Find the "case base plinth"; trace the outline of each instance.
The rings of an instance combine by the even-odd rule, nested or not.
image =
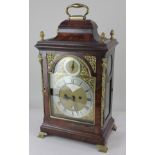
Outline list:
[[[99,145],[106,146],[106,144],[108,137],[113,129],[114,125],[114,119],[112,118],[110,118],[105,128],[101,130],[101,134],[90,133],[86,132],[79,131],[67,129],[58,127],[59,126],[54,126],[50,124],[44,123],[42,124],[40,128],[41,132],[42,133],[46,133],[46,136],[52,135],[57,136],[68,138],[81,141],[90,143],[95,144],[99,146]],[[105,148],[102,150],[106,150]]]

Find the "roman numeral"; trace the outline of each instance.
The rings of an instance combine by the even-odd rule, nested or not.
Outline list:
[[[90,108],[87,106],[84,107],[88,110]]]
[[[86,89],[88,90],[85,90],[85,92],[89,92],[90,89]]]
[[[87,98],[87,101],[91,101],[91,98]]]
[[[80,86],[83,82],[83,81],[78,85]]]
[[[74,79],[71,79],[71,83],[75,84],[74,83]]]

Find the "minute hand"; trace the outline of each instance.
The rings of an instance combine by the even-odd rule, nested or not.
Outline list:
[[[78,112],[78,108],[75,98],[75,96],[72,96],[73,104],[75,111]]]

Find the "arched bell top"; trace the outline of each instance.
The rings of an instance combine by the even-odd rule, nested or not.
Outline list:
[[[103,32],[101,36],[99,35],[97,30],[98,26],[97,25],[94,21],[86,19],[86,15],[88,14],[89,10],[85,5],[76,3],[71,5],[66,8],[66,12],[69,16],[69,18],[70,19],[62,21],[58,27],[56,37],[48,39],[44,39],[44,34],[42,31],[40,35],[41,39],[41,40],[37,42],[36,47],[40,50],[46,50],[65,51],[71,52],[74,51],[84,51],[88,52],[96,53],[96,51],[102,52],[103,56],[109,50],[113,48],[117,45],[117,41],[114,37],[114,31],[111,31],[110,36],[110,38],[107,38],[105,34]],[[86,10],[85,14],[79,15],[73,15],[69,12],[70,8],[74,8],[72,9],[79,8],[85,8]]]
[[[65,21],[61,22],[58,28],[61,29],[65,28],[80,29],[94,29],[98,27],[96,23],[94,21],[90,20],[63,20]]]
[[[91,41],[97,41],[99,40],[99,36],[97,30],[97,24],[94,22],[90,20],[66,20],[62,22],[58,27],[58,32],[57,36],[53,39],[60,41],[82,41],[86,42]]]

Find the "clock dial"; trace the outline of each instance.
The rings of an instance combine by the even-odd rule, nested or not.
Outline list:
[[[55,87],[53,91],[53,100],[55,104],[56,107],[66,116],[74,118],[81,118],[87,115],[92,111],[93,105],[93,94],[91,89],[87,83],[78,77],[67,76],[63,78],[62,78],[56,82]]]
[[[72,75],[78,75],[80,71],[80,66],[79,62],[75,59],[73,58],[69,58],[66,62],[65,60],[64,68],[67,74]]]
[[[61,59],[58,63],[55,68],[55,72],[60,72],[68,75],[75,76],[79,74],[80,72],[80,64],[78,60],[77,60],[73,57],[65,57]]]
[[[65,56],[58,61],[54,67],[53,72],[50,72],[50,77],[51,99],[51,117],[68,120],[71,121],[77,121],[75,122],[94,124],[95,122],[95,105],[94,98],[95,90],[96,78],[89,75],[89,68],[84,61],[82,61],[79,57],[73,56]]]

